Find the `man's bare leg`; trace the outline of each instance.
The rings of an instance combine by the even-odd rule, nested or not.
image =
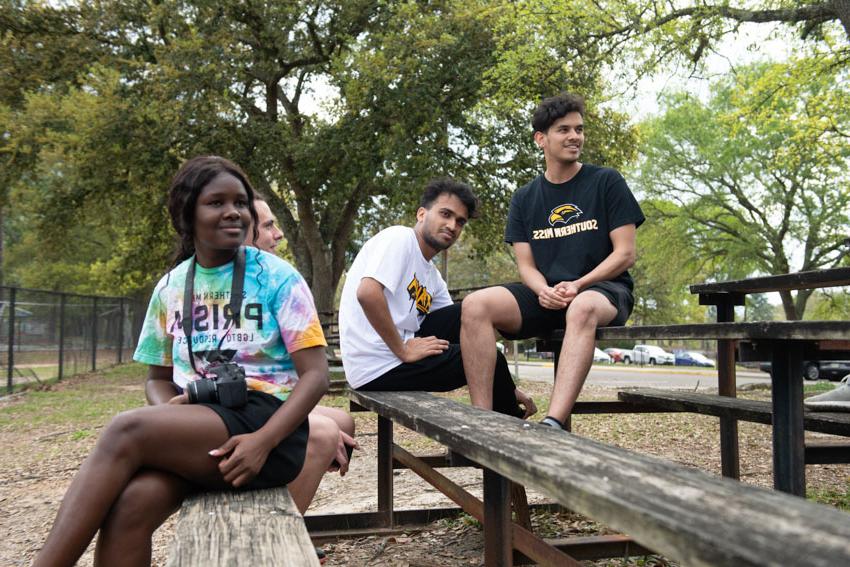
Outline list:
[[[592,290],[588,290],[580,293],[569,305],[566,317],[566,330],[559,358],[548,414],[563,423],[570,415],[591,367],[594,348],[596,343],[595,336],[597,327],[606,325],[616,317],[617,311],[605,295]]]
[[[332,419],[322,415],[312,413],[308,416],[310,429],[304,463],[300,472],[296,478],[288,484],[289,492],[302,515],[306,512],[325,473],[336,455],[339,436],[339,428]]]
[[[464,298],[462,308],[460,340],[464,371],[469,389],[472,405],[491,410],[493,406],[493,379],[496,361],[496,329],[515,334],[520,330],[522,319],[518,304],[512,293],[503,287],[493,287],[477,291]]]

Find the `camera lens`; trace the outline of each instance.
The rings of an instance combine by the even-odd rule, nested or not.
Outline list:
[[[198,379],[188,383],[186,388],[188,396],[189,403],[217,403],[217,398],[215,384],[212,380],[204,379]]]

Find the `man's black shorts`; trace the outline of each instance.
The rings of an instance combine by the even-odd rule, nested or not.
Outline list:
[[[461,304],[457,303],[429,313],[424,319],[416,336],[420,337],[433,336],[446,340],[450,343],[448,349],[441,353],[410,363],[402,363],[380,376],[356,388],[363,391],[415,391],[448,392],[467,385],[460,348]],[[521,418],[524,412],[516,403],[515,386],[505,357],[497,351],[493,383],[493,409],[498,412]]]
[[[565,325],[567,308],[556,310],[546,309],[539,304],[538,296],[528,287],[521,283],[509,283],[502,286],[509,290],[516,300],[522,315],[522,324],[519,332],[515,334],[500,332],[506,339],[521,339],[548,335],[552,331],[556,329],[563,329]],[[627,285],[618,282],[604,281],[590,285],[580,293],[590,290],[598,292],[605,296],[617,310],[617,315],[607,326],[623,326],[633,310],[634,304],[633,294]]]

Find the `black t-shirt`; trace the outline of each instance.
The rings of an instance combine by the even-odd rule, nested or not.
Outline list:
[[[583,164],[577,175],[565,183],[553,185],[541,174],[529,184],[516,191],[511,202],[504,240],[509,243],[522,242],[530,243],[535,264],[551,286],[562,281],[573,281],[592,271],[614,250],[608,233],[617,228],[629,224],[641,225],[645,219],[638,203],[622,176],[614,169]],[[612,280],[624,283],[632,290],[634,284],[631,277],[626,270]]]

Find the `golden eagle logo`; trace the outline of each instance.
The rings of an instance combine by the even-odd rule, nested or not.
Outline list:
[[[566,224],[573,219],[578,218],[583,212],[576,206],[572,204],[562,204],[552,209],[552,210],[548,218],[549,225],[554,227],[558,223]]]
[[[421,284],[415,274],[407,287],[407,289],[410,299],[414,301],[417,310],[421,313],[426,315],[430,312],[430,308],[432,301],[432,296],[426,287]]]

